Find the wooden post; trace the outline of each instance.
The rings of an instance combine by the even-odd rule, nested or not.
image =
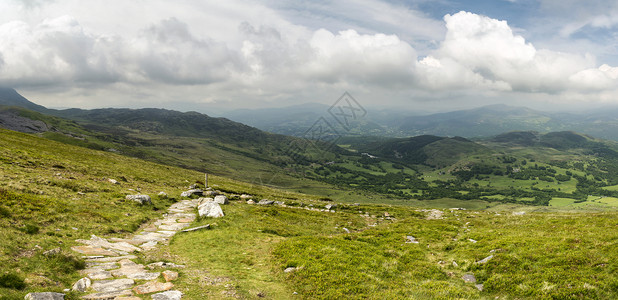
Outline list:
[[[205,188],[208,188],[208,175],[209,174],[205,173],[205,179],[204,184]]]

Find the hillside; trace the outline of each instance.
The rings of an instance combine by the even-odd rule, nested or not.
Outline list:
[[[174,235],[168,244],[133,253],[137,262],[144,265],[162,261],[185,265],[172,268],[180,275],[173,281],[173,289],[181,292],[184,299],[270,298],[277,299],[458,298],[470,299],[503,297],[526,298],[616,298],[618,293],[615,269],[617,212],[577,213],[543,211],[538,214],[533,207],[505,206],[500,210],[472,211],[458,209],[424,210],[403,206],[355,204],[318,200],[319,197],[287,192],[212,176],[208,183],[228,196],[232,201],[223,207],[225,216],[217,219],[199,218],[188,225],[194,227],[210,224],[211,229]],[[203,173],[152,163],[107,152],[66,145],[35,136],[0,129],[1,160],[0,221],[1,299],[21,299],[29,292],[53,291],[67,294],[67,299],[77,299],[85,293],[64,291],[81,277],[80,269],[94,265],[91,258],[84,259],[70,248],[79,244],[76,239],[89,239],[92,233],[104,239],[126,238],[149,228],[151,220],[160,219],[168,207],[182,199],[178,196],[192,183],[203,184]],[[284,202],[276,205],[252,205],[237,199],[240,193],[252,194],[254,199],[269,199]],[[140,205],[124,197],[137,192],[152,195],[153,205]],[[126,278],[115,263],[104,263],[116,279]],[[146,280],[136,279],[136,284],[146,284]],[[149,298],[155,291],[140,296]],[[164,191],[168,196],[155,196]]]

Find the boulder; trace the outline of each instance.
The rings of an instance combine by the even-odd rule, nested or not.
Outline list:
[[[89,278],[85,277],[79,280],[72,286],[72,290],[74,291],[85,292],[91,285],[91,281]]]
[[[66,295],[61,293],[47,292],[43,292],[41,293],[29,293],[25,296],[24,300],[63,300],[65,296]]]
[[[275,201],[266,199],[263,199],[258,202],[259,205],[270,205],[274,204]]]
[[[163,277],[167,283],[168,282],[173,281],[177,279],[178,277],[178,273],[174,271],[168,270],[162,272]]]
[[[461,278],[465,281],[463,282],[470,283],[476,283],[476,279],[474,275],[472,274],[466,274]]]
[[[126,196],[126,200],[131,200],[139,203],[143,205],[146,204],[152,204],[152,202],[150,196],[141,194],[136,194],[138,195],[128,195]]]
[[[214,196],[219,195],[219,192],[217,191],[208,190],[208,191],[203,192],[203,195],[206,196]]]
[[[215,202],[205,202],[198,207],[198,210],[199,216],[203,216],[216,218],[224,216],[223,212],[219,204]]]
[[[151,297],[152,299],[157,300],[180,300],[182,297],[182,292],[173,290],[175,291],[168,291],[160,293],[154,294]]]
[[[484,264],[486,263],[494,257],[495,256],[491,255],[481,260],[476,262],[476,264]]]
[[[203,195],[203,191],[200,189],[192,189],[181,193],[181,197],[190,197],[194,195],[198,195],[199,196]]]
[[[156,292],[166,291],[169,290],[174,287],[174,284],[170,282],[163,283],[158,281],[150,281],[140,285],[139,285],[133,288],[133,291],[137,294],[146,294]]]
[[[214,202],[219,204],[222,205],[229,204],[228,198],[224,195],[218,195],[214,197]]]

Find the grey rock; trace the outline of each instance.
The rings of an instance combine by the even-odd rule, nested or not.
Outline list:
[[[252,196],[247,194],[242,194],[240,197],[241,200],[245,200],[252,199]]]
[[[109,178],[108,181],[109,182],[112,184],[119,184],[119,182],[117,180]]]
[[[203,216],[216,218],[224,216],[223,212],[219,204],[214,202],[205,202],[198,207],[198,210],[199,216]]]
[[[270,205],[274,204],[275,201],[266,199],[263,199],[258,202],[259,205]]]
[[[296,271],[297,268],[295,267],[289,267],[285,269],[284,272],[286,273],[290,273]]]
[[[79,280],[72,286],[72,290],[74,291],[85,292],[91,285],[91,281],[89,278],[85,277]]]
[[[133,295],[133,293],[129,290],[118,290],[120,291],[104,292],[92,294],[89,294],[81,297],[82,299],[91,300],[105,300],[118,299],[123,296],[128,297]]]
[[[465,281],[463,282],[470,283],[476,283],[476,279],[474,275],[472,274],[466,274],[461,278]]]
[[[181,197],[190,197],[194,195],[198,195],[199,196],[203,195],[203,191],[200,189],[192,189],[181,193]]]
[[[481,260],[476,262],[478,264],[482,264],[486,263],[494,257],[495,256],[491,255]]]
[[[417,244],[419,243],[416,239],[415,237],[411,236],[406,236],[406,240],[405,243],[413,243]]]
[[[197,184],[193,184],[189,186],[189,189],[197,189],[198,187],[198,185]]]
[[[61,252],[61,248],[56,248],[43,252],[43,255],[48,256],[53,256],[59,254]]]
[[[126,196],[126,200],[131,200],[139,203],[143,205],[146,204],[152,204],[152,202],[150,196],[141,194],[136,194],[138,195],[128,195]]]
[[[217,191],[208,190],[208,191],[203,192],[203,195],[206,196],[215,196],[221,194]]]
[[[468,239],[469,241],[473,243],[477,243],[477,241],[473,239]]]
[[[520,211],[518,212],[513,212],[512,215],[517,216],[525,215],[527,213],[524,211]]]
[[[274,201],[275,206],[276,205],[281,205],[279,206],[285,205],[285,202],[281,201]]]
[[[337,207],[337,204],[327,204],[325,207],[325,209],[330,210]]]
[[[164,292],[155,294],[154,293],[151,297],[152,299],[157,300],[180,300],[182,297],[182,292],[174,290]]]
[[[61,293],[47,292],[42,292],[40,293],[29,293],[25,296],[24,300],[63,300],[65,296],[66,295]]]
[[[250,199],[245,202],[248,204],[255,204],[255,201],[251,199]]]
[[[218,195],[214,197],[214,202],[219,204],[222,205],[229,204],[228,198],[224,195]]]
[[[158,193],[158,197],[159,196],[163,198],[167,198],[168,197],[167,193],[166,193],[162,191]]]
[[[344,227],[343,229],[346,233],[350,233],[350,230]]]
[[[484,285],[482,284],[476,284],[475,286],[479,291],[483,291],[484,287]]]

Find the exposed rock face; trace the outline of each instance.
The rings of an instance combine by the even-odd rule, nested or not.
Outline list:
[[[199,216],[203,216],[216,218],[224,216],[223,212],[219,204],[215,202],[204,202],[198,206],[198,210]]]
[[[0,113],[0,127],[15,131],[27,133],[37,133],[49,131],[47,124],[42,121],[29,119],[29,118],[22,117],[13,112],[5,111]]]
[[[128,195],[126,196],[126,200],[130,200],[135,201],[143,205],[146,204],[152,204],[152,202],[150,196],[146,195],[139,194],[137,195]]]
[[[30,293],[26,295],[24,299],[27,300],[63,300],[65,296],[66,295],[61,293],[47,292],[44,292],[40,293]]]

